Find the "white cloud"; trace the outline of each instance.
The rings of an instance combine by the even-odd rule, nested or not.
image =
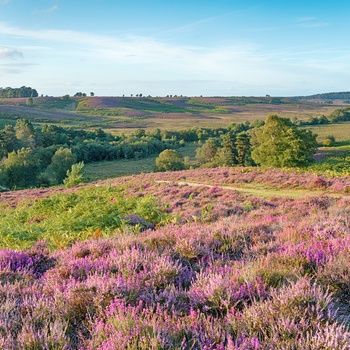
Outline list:
[[[212,74],[225,77],[231,74],[233,66],[249,62],[255,55],[256,46],[245,43],[213,49],[199,46],[188,46],[171,44],[148,37],[134,36],[114,37],[98,35],[84,32],[61,30],[30,30],[13,27],[0,22],[0,34],[33,41],[44,41],[45,45],[56,51],[57,55],[80,58],[85,61],[107,64],[138,65],[161,71],[174,76],[178,74],[183,75],[190,75],[197,78],[201,75]],[[60,46],[59,50],[56,45]]]
[[[344,72],[350,71],[350,51],[345,47],[324,48],[320,42],[310,46],[291,47],[287,45],[283,48],[269,51],[253,42],[236,42],[215,47],[194,46],[175,44],[145,36],[108,36],[68,30],[48,30],[17,28],[0,21],[0,37],[5,38],[16,44],[17,50],[0,46],[0,59],[11,59],[22,58],[25,53],[26,60],[20,60],[32,84],[44,90],[51,81],[53,92],[60,86],[63,94],[67,88],[66,81],[81,82],[81,86],[98,86],[105,91],[107,86],[111,86],[111,91],[121,84],[125,87],[125,94],[129,93],[126,87],[130,86],[130,93],[141,92],[131,86],[139,86],[143,93],[161,94],[160,88],[172,94],[191,94],[190,90],[205,94],[204,89],[215,95],[215,91],[241,94],[245,91],[261,91],[271,94],[279,89],[296,90],[305,85],[301,81],[308,81],[310,86],[330,86],[333,81],[344,81],[348,78]],[[314,18],[300,19],[298,23],[313,23]],[[6,67],[6,73],[10,74],[10,67]],[[170,91],[172,87],[178,91]]]
[[[23,56],[22,52],[18,51],[18,50],[6,47],[0,47],[0,59],[9,59],[14,60],[18,59],[23,58]]]

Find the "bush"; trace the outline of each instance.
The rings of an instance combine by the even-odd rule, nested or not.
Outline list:
[[[80,162],[76,164],[74,164],[72,165],[71,170],[69,170],[67,171],[67,175],[63,182],[64,182],[65,186],[69,188],[79,184],[83,182],[83,177],[84,175],[83,170],[84,166],[84,162]]]
[[[335,137],[332,135],[328,136],[327,136],[323,142],[323,146],[328,147],[334,146],[334,145],[336,141],[335,142]]]
[[[173,171],[182,170],[185,168],[184,165],[184,158],[181,154],[174,150],[168,149],[160,153],[158,157],[156,159],[156,170],[161,171]]]

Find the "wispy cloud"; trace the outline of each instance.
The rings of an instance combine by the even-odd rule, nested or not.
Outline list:
[[[298,19],[297,17],[298,26],[302,28],[313,28],[322,27],[326,27],[330,25],[330,23],[321,21],[318,21],[317,18],[313,17],[299,17]]]
[[[165,86],[163,81],[171,81],[175,88],[175,80],[185,89],[185,81],[192,81],[191,87],[200,92],[201,82],[207,81],[216,82],[215,88],[219,91],[220,81],[223,85],[239,87],[239,92],[247,86],[262,90],[276,91],[275,86],[284,86],[288,89],[300,87],[300,82],[308,79],[313,82],[324,72],[334,80],[334,76],[343,76],[345,71],[350,71],[350,59],[339,59],[350,55],[346,47],[327,48],[319,43],[310,46],[290,47],[288,43],[277,50],[269,50],[254,42],[227,42],[212,48],[208,46],[176,44],[151,37],[130,35],[122,35],[109,36],[69,30],[47,30],[19,28],[0,21],[0,35],[16,43],[17,49],[6,47],[0,47],[0,59],[27,58],[17,62],[23,64],[23,71],[32,73],[38,85],[41,76],[49,77],[55,86],[66,82],[63,77],[68,76],[74,81],[91,86],[96,82],[103,91],[110,81],[114,89],[121,82],[129,81],[135,85],[151,89],[157,94],[160,85]],[[20,71],[20,67],[1,65],[0,74],[11,74]],[[314,18],[299,19],[298,23],[313,23]],[[334,66],[341,67],[342,72],[334,72]],[[47,79],[42,81],[42,86],[47,86]],[[335,56],[339,58],[337,62],[330,58]],[[134,82],[138,80],[143,81],[144,85]],[[24,64],[33,64],[32,68]],[[154,83],[146,85],[146,81]]]
[[[16,75],[23,74],[31,70],[32,67],[36,65],[35,64],[29,63],[20,63],[22,64],[14,63],[10,63],[6,64],[0,63],[0,76],[4,76],[7,77],[10,75]]]
[[[166,33],[186,32],[193,29],[212,22],[219,20],[223,16],[216,16],[212,17],[206,18],[200,20],[189,23],[186,24],[179,27],[174,28],[163,31],[162,32],[163,34]]]
[[[6,47],[0,47],[0,59],[7,59],[14,60],[18,59],[23,58],[23,56],[22,52],[18,51],[18,50]]]
[[[57,6],[59,5],[53,5],[52,7],[40,10],[37,10],[32,13],[37,14],[43,13],[41,14],[49,13],[57,11],[59,7]]]
[[[203,71],[222,73],[226,67],[221,67],[218,62],[229,64],[239,61],[244,61],[248,59],[250,55],[253,56],[254,46],[246,43],[233,46],[217,48],[213,49],[199,46],[191,46],[171,44],[151,37],[135,36],[114,37],[91,34],[92,33],[63,30],[40,30],[24,29],[10,26],[5,23],[0,23],[0,34],[37,41],[43,42],[53,50],[57,50],[54,43],[66,44],[73,44],[68,47],[66,46],[57,53],[68,56],[80,56],[85,60],[93,59],[97,62],[107,62],[117,64],[137,64],[157,66],[160,69],[171,71],[181,70],[186,74],[192,71],[195,73],[203,73]]]

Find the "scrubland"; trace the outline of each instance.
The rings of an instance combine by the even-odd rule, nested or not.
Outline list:
[[[227,167],[138,175],[101,181],[69,189],[59,188],[38,189],[2,193],[0,205],[0,347],[4,349],[299,349],[346,349],[350,348],[349,313],[350,289],[350,177],[330,177],[272,169]]]

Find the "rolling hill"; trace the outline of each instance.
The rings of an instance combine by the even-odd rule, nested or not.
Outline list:
[[[42,97],[34,98],[32,106],[26,106],[26,99],[0,99],[0,113],[1,119],[10,122],[19,117],[27,117],[39,124],[44,123],[54,123],[59,125],[85,129],[102,128],[112,133],[125,132],[138,128],[153,129],[157,128],[174,130],[187,129],[194,126],[203,127],[225,127],[231,123],[252,122],[258,119],[263,120],[268,114],[272,113],[291,118],[296,117],[302,121],[314,116],[328,115],[336,109],[344,105],[342,100],[335,99],[326,103],[311,99],[306,100],[301,99],[274,97],[103,97],[95,96],[93,97]]]

